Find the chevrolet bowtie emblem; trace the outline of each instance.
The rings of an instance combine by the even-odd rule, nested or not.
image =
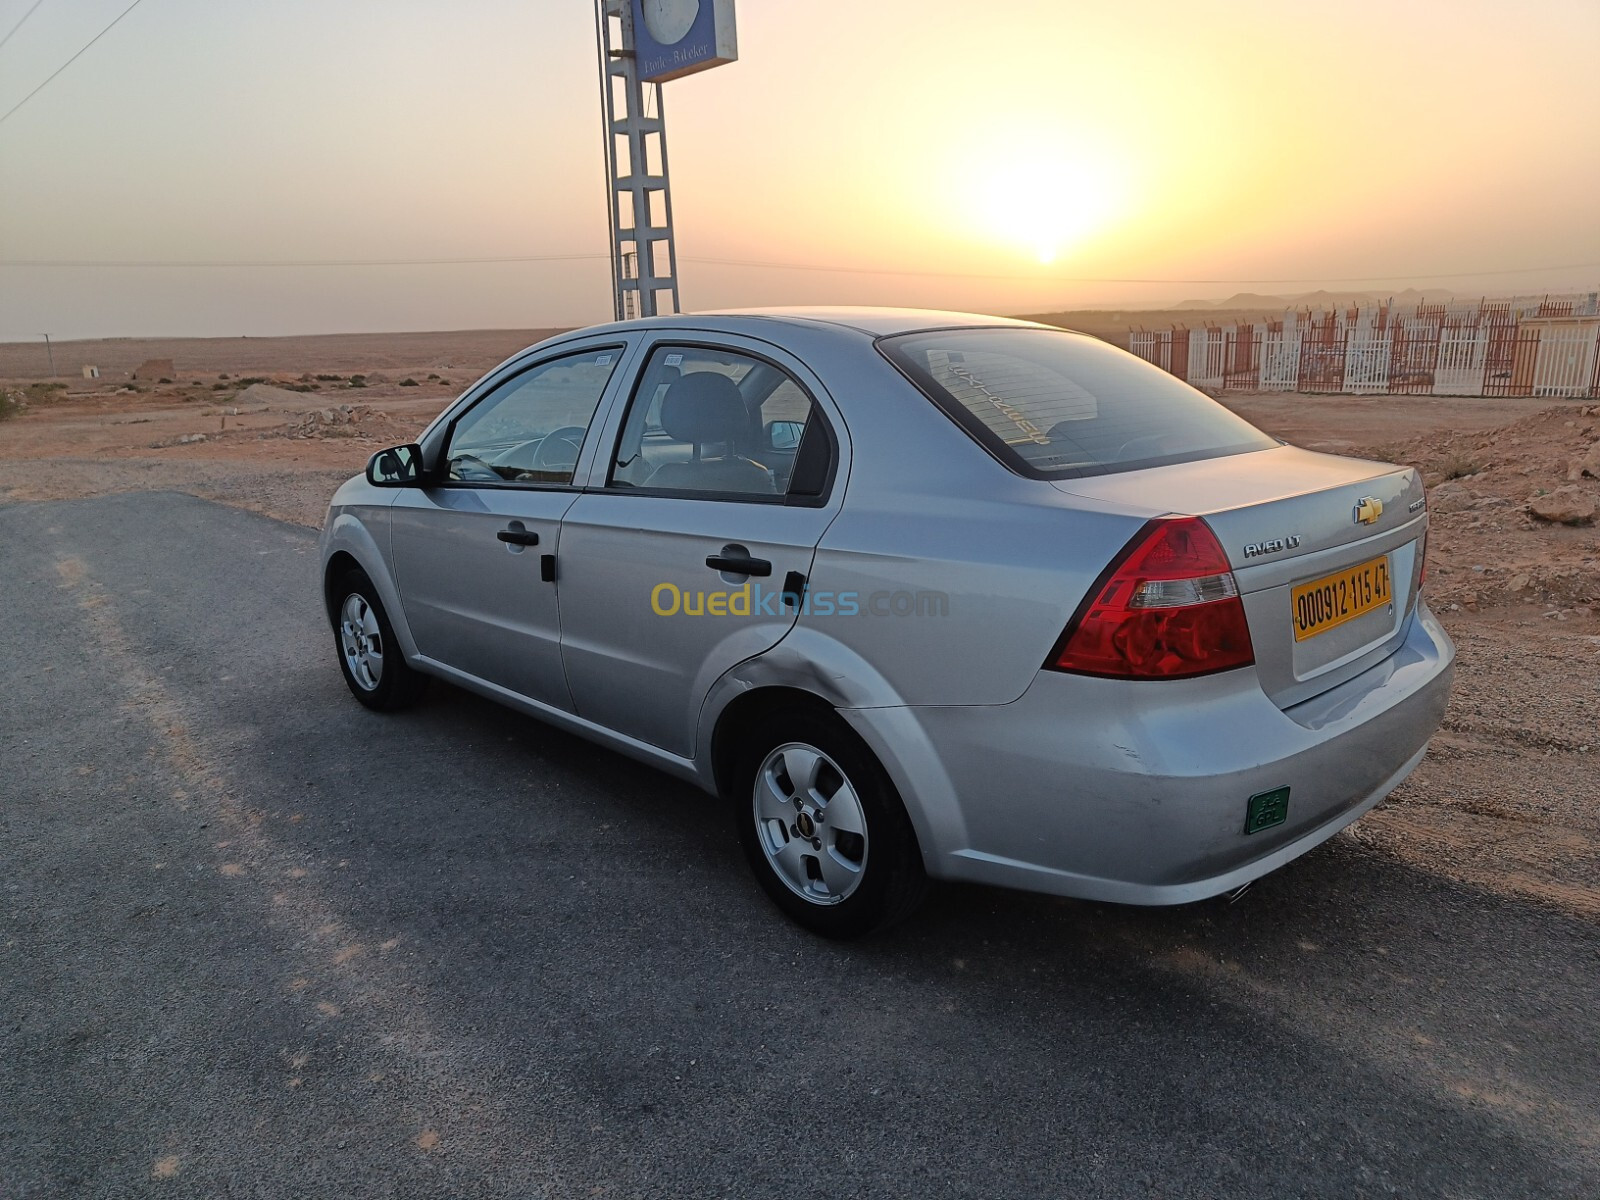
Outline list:
[[[1359,500],[1354,509],[1354,519],[1357,523],[1368,525],[1376,523],[1382,515],[1384,508],[1382,501],[1372,497],[1364,497]]]

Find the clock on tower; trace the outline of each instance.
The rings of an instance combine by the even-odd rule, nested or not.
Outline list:
[[[700,0],[641,0],[644,22],[651,37],[661,46],[670,46],[680,41],[689,33],[700,10]]]

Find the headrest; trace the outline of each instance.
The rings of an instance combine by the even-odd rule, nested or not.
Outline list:
[[[734,442],[748,427],[748,415],[742,396],[731,378],[715,372],[693,372],[683,376],[671,384],[661,404],[660,419],[662,427],[670,437],[697,445],[718,442]]]

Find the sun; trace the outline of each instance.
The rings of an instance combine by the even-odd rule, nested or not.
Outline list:
[[[998,148],[980,158],[969,178],[966,218],[983,238],[1031,255],[1045,266],[1082,245],[1114,221],[1121,207],[1122,173],[1104,157],[1084,150],[1045,146],[1040,148]]]

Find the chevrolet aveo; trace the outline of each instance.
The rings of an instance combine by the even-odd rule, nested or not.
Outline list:
[[[1422,483],[1414,469],[1311,452],[1280,443],[1174,377],[1094,338],[1028,323],[948,313],[820,309],[681,316],[601,326],[542,341],[488,373],[410,444],[383,451],[334,495],[321,540],[325,604],[349,690],[370,709],[398,710],[434,675],[690,780],[729,802],[747,858],[764,891],[791,917],[819,934],[857,936],[909,913],[934,877],[1132,904],[1177,904],[1231,891],[1302,854],[1370,810],[1417,765],[1446,708],[1454,647],[1421,598],[1427,523]]]

